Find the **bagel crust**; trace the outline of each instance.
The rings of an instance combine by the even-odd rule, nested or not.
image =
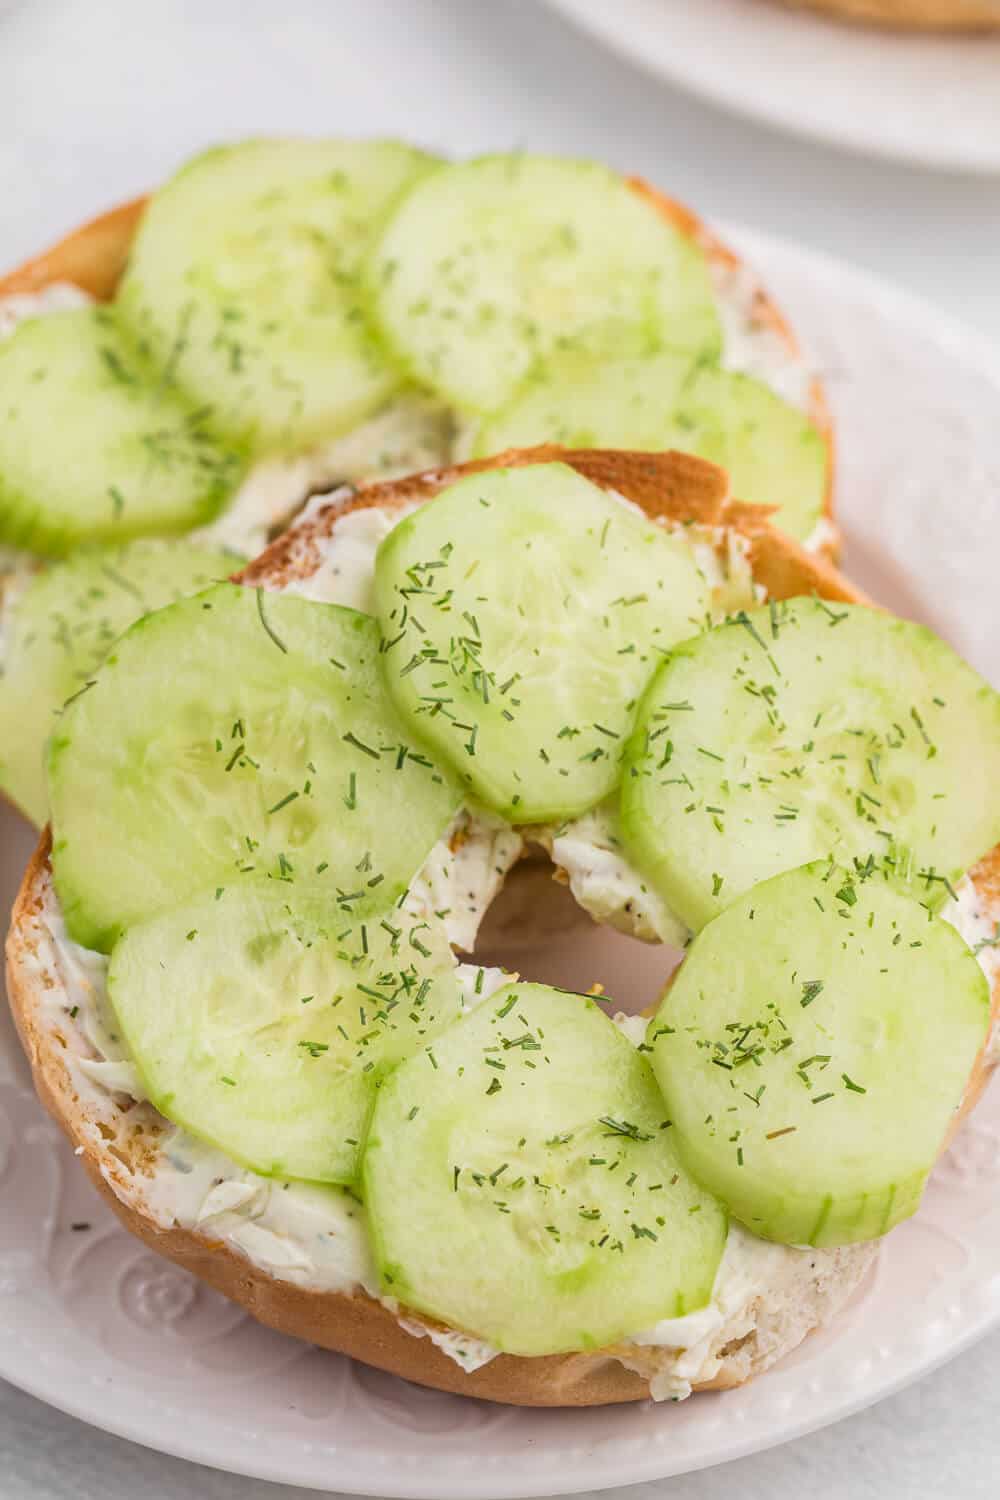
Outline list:
[[[139,197],[95,218],[76,229],[53,246],[0,278],[0,298],[38,292],[57,282],[70,282],[98,301],[109,301],[113,296],[126,264],[130,247],[147,200]]]
[[[0,278],[0,298],[40,291],[56,282],[70,282],[100,301],[113,298],[148,199],[140,196],[78,227],[55,245]],[[769,293],[737,256],[695,214],[639,177],[628,177],[627,184],[682,233],[695,241],[704,253],[718,285],[740,276],[749,278],[751,293],[749,314],[754,327],[772,333],[777,343],[790,357],[801,359],[801,350],[791,326]],[[835,445],[832,417],[820,379],[812,374],[808,381],[804,407],[821,435],[827,452],[827,484],[824,498],[821,539],[814,551],[833,560],[840,549],[833,516]]]
[[[897,29],[935,31],[988,31],[1000,28],[1000,3],[996,0],[784,0],[785,4],[798,8],[814,10],[839,19]]]
[[[149,1104],[136,1104],[107,1092],[98,1106],[79,1089],[70,1060],[94,1053],[67,1007],[51,1006],[62,980],[45,955],[50,841],[46,831],[33,858],[16,902],[7,947],[8,996],[40,1100],[70,1140],[90,1177],[128,1229],[148,1245],[232,1299],[265,1325],[430,1387],[523,1406],[578,1406],[620,1403],[675,1393],[668,1379],[677,1351],[636,1343],[590,1353],[532,1358],[498,1355],[476,1369],[465,1370],[432,1342],[435,1327],[365,1293],[310,1288],[264,1269],[204,1228],[186,1228],[156,1210],[151,1201],[152,1178],[168,1125]],[[594,482],[641,506],[648,516],[712,527],[733,527],[747,540],[756,576],[775,598],[811,591],[831,600],[858,601],[858,592],[829,566],[770,528],[765,511],[730,500],[722,471],[684,455],[570,451],[550,447],[512,452],[486,461],[340,495],[313,510],[236,580],[277,590],[310,575],[320,563],[323,542],[346,511],[374,505],[388,510],[424,500],[466,473],[560,459]],[[705,1371],[692,1369],[685,1391],[734,1387],[767,1368],[838,1312],[860,1284],[878,1252],[875,1244],[861,1244],[824,1252],[786,1251],[797,1279],[758,1288],[732,1323],[726,1319]],[[975,893],[984,905],[1000,905],[1000,852],[997,848],[971,872]],[[996,1060],[985,1044],[970,1077],[955,1124],[977,1100]],[[993,1019],[1000,1008],[1000,977],[992,993]]]

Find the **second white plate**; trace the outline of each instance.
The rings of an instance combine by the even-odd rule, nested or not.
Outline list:
[[[902,35],[836,23],[814,14],[787,10],[770,0],[620,0],[549,0],[552,5],[604,43],[654,73],[730,109],[778,127],[862,152],[945,169],[985,172],[1000,172],[1000,37]]]
[[[871,1404],[957,1353],[1000,1320],[1000,1085],[996,1082],[938,1169],[919,1215],[887,1238],[874,1273],[846,1313],[774,1370],[744,1389],[670,1406],[641,1405],[580,1411],[519,1411],[428,1391],[272,1333],[130,1238],[96,1195],[34,1097],[12,1027],[0,1007],[0,1375],[82,1419],[141,1443],[234,1472],[290,1483],[374,1495],[459,1500],[564,1494],[651,1480],[722,1462],[789,1440]],[[847,537],[847,568],[876,598],[933,625],[1000,686],[995,560],[1000,539],[1000,374],[986,349],[921,305],[852,270],[761,236],[734,232],[730,236],[776,288],[828,383],[840,435],[839,513]],[[0,810],[0,903],[5,916],[33,840],[12,813]],[[587,968],[621,996],[639,976],[625,970],[651,953],[634,947],[613,980],[588,953]]]

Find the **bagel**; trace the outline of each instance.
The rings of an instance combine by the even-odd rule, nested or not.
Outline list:
[[[814,10],[849,22],[861,22],[895,29],[925,31],[988,31],[1000,28],[1000,4],[995,0],[784,0],[797,8]]]
[[[39,1097],[69,1139],[92,1180],[130,1232],[276,1329],[434,1388],[525,1406],[581,1406],[683,1396],[690,1391],[734,1387],[766,1369],[840,1311],[864,1279],[878,1252],[873,1242],[817,1251],[769,1244],[733,1227],[711,1305],[668,1330],[673,1342],[623,1343],[597,1352],[528,1358],[495,1352],[379,1296],[358,1210],[347,1210],[319,1242],[312,1189],[284,1194],[232,1164],[211,1149],[179,1158],[181,1136],[138,1095],[133,1069],[100,1027],[104,959],[74,947],[65,936],[51,881],[47,832],[31,862],[16,904],[7,947],[8,995]],[[535,448],[316,500],[296,525],[235,580],[265,590],[307,589],[327,567],[344,518],[379,512],[387,524],[466,474],[557,459],[661,521],[700,527],[721,554],[735,537],[750,561],[754,581],[775,599],[811,592],[832,601],[858,601],[859,593],[831,566],[770,528],[766,512],[731,499],[723,472],[691,457]],[[1000,916],[1000,848],[981,861],[962,884],[957,922],[972,942]],[[959,1116],[973,1106],[997,1061],[993,1041],[1000,1004],[1000,968],[991,947],[980,958],[991,977],[991,1031],[967,1083]],[[506,853],[510,864],[523,851],[519,841]],[[310,1227],[309,1255],[298,1243]]]
[[[266,458],[255,464],[221,517],[207,530],[211,538],[252,556],[310,495],[340,482],[366,483],[461,458],[465,440],[446,409],[424,400],[408,402],[405,413],[390,407],[342,438],[305,454],[287,458]],[[628,177],[627,184],[684,235],[695,241],[706,257],[727,333],[752,343],[780,368],[823,439],[827,454],[827,480],[823,514],[808,545],[819,554],[834,558],[840,544],[833,517],[834,437],[832,420],[821,380],[809,368],[788,320],[752,269],[691,211],[638,177]],[[0,277],[0,336],[7,306],[9,324],[26,315],[66,305],[59,294],[72,287],[88,298],[106,302],[114,296],[148,200],[142,196],[112,209],[71,232],[54,246]]]

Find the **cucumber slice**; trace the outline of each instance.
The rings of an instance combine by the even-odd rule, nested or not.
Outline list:
[[[366,267],[376,314],[387,341],[414,377],[462,409],[491,412],[503,403],[535,363],[558,350],[573,349],[598,357],[647,353],[665,346],[712,354],[721,350],[721,328],[705,260],[700,248],[614,172],[598,164],[517,153],[445,167],[417,183],[399,202]]]
[[[377,668],[378,632],[374,619],[342,607],[223,584],[147,617],[129,629],[88,690],[66,708],[48,751],[55,884],[71,936],[85,946],[107,951],[120,931],[209,887],[225,887],[257,873],[283,882],[290,892],[319,890],[334,908],[353,916],[367,905],[399,897],[458,807],[459,791],[408,739],[381,687]]]
[[[382,1074],[460,1015],[461,999],[452,953],[441,926],[386,906],[357,921],[319,901],[305,902],[279,883],[252,881],[203,896],[131,928],[114,949],[108,974],[111,1003],[153,1104],[163,1115],[262,1174],[347,1184],[355,1180],[370,1109]]]
[[[709,1301],[728,1226],[718,1202],[695,1185],[678,1161],[649,1065],[590,999],[536,984],[518,984],[498,992],[391,1074],[379,1091],[363,1163],[364,1196],[384,1291],[407,1305],[514,1354],[530,1356],[604,1347],[665,1318],[682,1316]]]
[[[27,578],[8,582],[2,615],[3,659],[0,680],[0,788],[39,826],[48,818],[43,749],[63,704],[91,680],[116,639],[134,620],[230,574],[240,564],[235,555],[182,541],[145,541],[118,548],[88,548]]]
[[[256,452],[301,448],[341,433],[368,417],[401,382],[370,339],[362,309],[359,266],[388,208],[404,186],[429,170],[435,159],[397,142],[260,140],[212,150],[190,161],[151,201],[139,228],[119,297],[120,308],[157,362],[212,409],[214,421],[224,430],[250,434]]]
[[[674,651],[654,679],[639,711],[622,784],[622,830],[627,849],[667,904],[695,931],[754,883],[830,853],[844,864],[873,862],[935,910],[949,894],[949,885],[1000,838],[1000,696],[927,628],[863,607],[798,599],[742,613]]]
[[[210,436],[205,409],[197,410],[166,385],[149,382],[109,308],[86,307],[26,321],[0,348],[0,537],[0,541],[40,554],[61,555],[82,541],[122,542],[138,535],[181,533],[211,519],[240,480],[245,462],[236,448],[222,446]]]
[[[761,1237],[795,1244],[834,1245],[876,1238],[914,1212],[989,1028],[989,985],[970,950],[952,928],[875,876],[863,881],[823,860],[765,882],[714,919],[696,939],[647,1034],[654,1071],[664,1095],[682,1157],[694,1177],[722,1199],[736,1217]]]
[[[823,512],[829,465],[824,440],[809,418],[751,376],[695,360],[680,352],[666,352],[641,359],[594,361],[562,359],[543,367],[506,406],[483,423],[474,440],[473,453],[482,456],[512,448],[556,441],[570,447],[610,447],[641,450],[680,449],[714,461],[728,470],[733,492],[745,501],[778,506],[774,523],[800,540],[809,536]]]
[[[807,541],[824,513],[830,474],[830,461],[826,440],[808,415],[779,396],[760,380],[742,372],[702,366],[693,382],[682,412],[683,422],[690,423],[697,439],[692,451],[708,459],[712,455],[709,441],[702,448],[700,434],[718,425],[722,440],[715,461],[728,471],[733,492],[742,501],[778,507],[773,523],[799,541]],[[679,434],[678,447],[686,447]]]
[[[383,666],[388,691],[407,720],[452,767],[480,801],[517,823],[553,821],[580,813],[606,796],[616,784],[637,698],[665,649],[697,630],[709,611],[709,589],[685,537],[669,533],[560,463],[484,472],[457,482],[397,525],[383,542],[376,558],[375,598],[385,643]]]

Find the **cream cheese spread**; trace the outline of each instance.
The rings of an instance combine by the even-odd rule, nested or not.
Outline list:
[[[403,1329],[415,1337],[427,1337],[431,1343],[469,1374],[487,1364],[498,1355],[499,1351],[487,1342],[445,1328],[428,1325],[418,1320],[401,1316],[398,1320]]]
[[[808,410],[811,386],[816,374],[793,343],[787,341],[769,319],[761,318],[761,283],[750,267],[742,263],[726,264],[721,257],[709,257],[708,264],[723,332],[722,364],[727,368],[752,375],[788,402],[802,410]]]
[[[308,576],[291,580],[282,591],[318,602],[341,605],[374,614],[374,583],[376,556],[381,543],[399,521],[416,509],[413,504],[390,509],[373,506],[347,511],[337,518],[332,533],[320,543],[320,562]],[[349,498],[352,492],[344,488],[316,498],[319,503],[327,503],[340,497]],[[310,516],[308,511],[303,517],[303,522]]]
[[[523,853],[526,842],[519,832],[494,815],[482,809],[468,807],[458,813],[446,833],[434,847],[410,887],[409,900],[424,911],[433,913],[441,920],[451,944],[461,952],[471,952],[483,917],[499,891],[507,874]]]
[[[688,937],[687,929],[627,859],[622,849],[615,803],[607,802],[566,824],[534,831],[537,838],[548,851],[556,867],[564,872],[575,899],[595,920],[647,942],[683,947]]]
[[[58,281],[36,291],[11,294],[0,299],[0,339],[10,336],[21,323],[40,316],[90,305],[94,301],[87,293],[72,283]]]
[[[249,557],[257,555],[299,510],[311,494],[329,492],[333,485],[381,482],[439,465],[449,459],[451,423],[444,409],[415,395],[402,395],[362,425],[344,435],[303,454],[262,458],[252,467],[221,515],[195,535],[206,541],[234,549]],[[346,597],[327,600],[365,608]]]
[[[973,952],[991,988],[1000,983],[1000,897],[991,899],[980,894],[970,877],[966,876],[955,886],[955,899],[948,901],[941,911],[942,918],[953,926]],[[992,1062],[1000,1061],[1000,1013],[993,1020],[987,1043],[987,1056]]]
[[[821,516],[817,521],[802,545],[805,550],[814,553],[828,553],[839,543],[839,532],[827,516]]]
[[[644,1043],[649,1024],[649,1018],[640,1014],[628,1014],[621,1012],[616,1012],[611,1018],[614,1024],[626,1037],[634,1047],[638,1047]]]
[[[829,1249],[799,1248],[763,1241],[731,1221],[726,1246],[708,1305],[679,1319],[664,1320],[612,1350],[626,1367],[649,1379],[651,1396],[657,1400],[681,1400],[696,1386],[713,1381],[726,1361],[733,1363],[742,1379],[751,1374],[756,1361],[767,1363],[769,1353],[791,1348],[816,1324],[825,1321],[853,1291],[877,1255],[877,1244],[865,1243]]]

